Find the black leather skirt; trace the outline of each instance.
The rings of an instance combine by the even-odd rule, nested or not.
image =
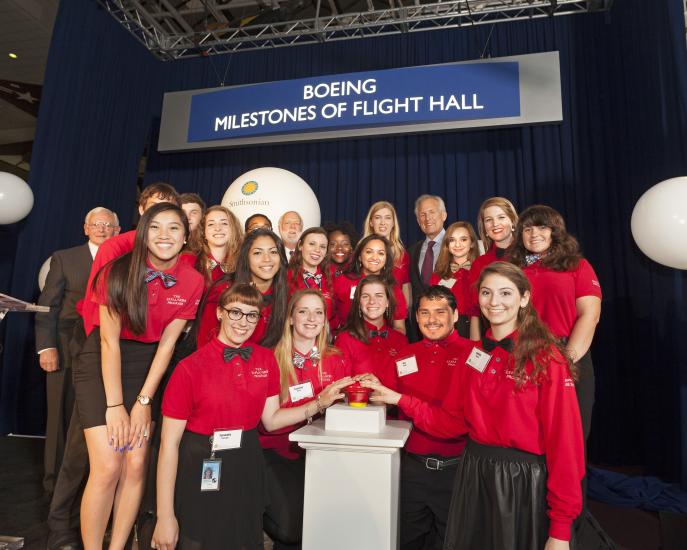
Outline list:
[[[445,541],[444,550],[543,550],[548,537],[548,524],[546,496],[547,469],[544,456],[535,455],[515,449],[488,446],[469,441],[463,455],[456,474]]]

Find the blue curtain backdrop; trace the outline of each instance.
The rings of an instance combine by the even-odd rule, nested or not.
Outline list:
[[[679,447],[687,444],[687,410],[681,412],[680,388],[687,388],[687,278],[685,273],[662,267],[645,258],[632,241],[629,224],[632,207],[644,191],[661,180],[687,173],[687,58],[680,0],[634,1],[618,1],[611,12],[469,28],[163,63],[157,62],[90,0],[62,2],[53,40],[30,182],[37,198],[35,209],[20,229],[10,293],[26,299],[36,298],[35,272],[52,250],[78,243],[82,215],[95,204],[104,204],[128,215],[132,207],[137,160],[146,141],[152,145],[145,181],[167,180],[183,191],[198,191],[209,203],[218,202],[227,186],[244,171],[261,166],[277,166],[299,173],[317,192],[324,219],[349,219],[359,226],[371,201],[386,199],[397,204],[405,241],[412,244],[419,235],[412,213],[413,200],[424,191],[444,196],[451,221],[464,218],[472,222],[481,200],[495,194],[510,197],[519,208],[542,201],[560,210],[600,276],[604,293],[603,312],[593,349],[597,375],[597,401],[590,447],[591,459],[604,463],[643,464],[652,472],[672,478],[687,476],[686,455]],[[197,153],[157,154],[155,149],[162,92],[216,86],[227,69],[227,85],[474,59],[484,51],[493,56],[560,50],[565,122],[558,125],[254,147]],[[41,376],[32,353],[31,318],[17,314],[8,321],[2,377],[2,430],[40,431],[43,415]]]

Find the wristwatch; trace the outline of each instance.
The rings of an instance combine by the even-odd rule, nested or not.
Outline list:
[[[136,399],[140,405],[145,406],[149,405],[151,401],[150,397],[146,395],[139,395],[141,394],[137,395]]]

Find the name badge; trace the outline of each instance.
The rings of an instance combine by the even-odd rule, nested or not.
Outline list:
[[[351,288],[349,299],[352,300],[354,299],[355,292],[357,287],[357,285]]]
[[[396,361],[397,375],[400,377],[408,375],[419,371],[416,359],[414,355],[410,357]]]
[[[438,285],[443,286],[450,289],[455,285],[456,279],[452,278],[448,278],[450,279],[441,279],[438,284]]]
[[[200,489],[202,492],[207,491],[219,491],[220,487],[221,465],[221,459],[207,459],[203,461],[201,475],[201,485]]]
[[[291,402],[295,403],[306,398],[310,398],[314,397],[314,393],[312,383],[308,380],[307,382],[289,387],[289,391]]]
[[[212,446],[211,448],[212,452],[238,448],[241,448],[242,429],[236,429],[234,430],[215,430],[212,439]]]
[[[473,347],[472,351],[466,362],[466,364],[473,368],[481,373],[485,370],[492,356],[488,353],[475,347]]]

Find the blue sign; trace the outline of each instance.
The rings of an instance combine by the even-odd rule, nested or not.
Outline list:
[[[520,116],[520,83],[519,62],[515,61],[492,62],[427,66],[335,75],[241,86],[197,93],[192,96],[188,128],[188,142],[198,142],[269,135],[408,125],[516,117]]]

